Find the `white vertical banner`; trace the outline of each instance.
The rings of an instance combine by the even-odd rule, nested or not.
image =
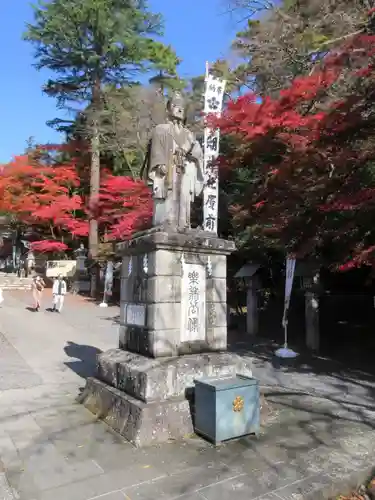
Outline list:
[[[204,131],[204,175],[203,206],[203,230],[217,234],[218,228],[218,197],[219,193],[218,168],[214,164],[219,154],[220,131],[206,127]],[[206,69],[204,104],[204,112],[206,115],[211,114],[218,116],[221,114],[226,81],[217,78],[209,74],[209,69],[207,63]]]
[[[286,273],[285,288],[284,309],[282,323],[285,330],[288,323],[287,318],[289,308],[290,300],[292,289],[294,277],[296,261],[295,259],[287,258],[286,261]]]

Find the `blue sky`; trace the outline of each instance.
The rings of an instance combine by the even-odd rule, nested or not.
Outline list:
[[[56,104],[54,100],[43,95],[41,88],[48,77],[47,71],[37,72],[33,66],[32,47],[21,39],[26,22],[31,21],[31,9],[29,0],[3,0],[0,9],[0,45],[2,49],[2,64],[3,68],[0,86],[0,163],[9,161],[13,155],[23,153],[27,139],[32,136],[37,143],[59,142],[59,135],[46,125],[46,121],[57,116],[63,116],[61,111],[56,109]],[[163,13],[165,20],[165,42],[173,45],[183,61],[181,68],[181,76],[197,75],[204,72],[205,60],[211,61],[228,54],[228,48],[238,27],[232,18],[225,13],[225,0],[148,0],[152,11]]]

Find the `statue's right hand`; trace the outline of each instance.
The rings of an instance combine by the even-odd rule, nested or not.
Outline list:
[[[159,173],[161,176],[165,176],[167,173],[167,169],[165,165],[159,165],[158,170],[159,168]]]

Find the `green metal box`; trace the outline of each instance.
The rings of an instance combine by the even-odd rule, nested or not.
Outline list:
[[[231,439],[250,434],[258,434],[260,425],[259,383],[256,379],[239,375],[226,378],[209,378],[195,381],[195,431],[215,444]]]

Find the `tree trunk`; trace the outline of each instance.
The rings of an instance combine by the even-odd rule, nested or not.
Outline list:
[[[98,115],[100,103],[100,82],[97,81],[93,89],[93,105],[94,109],[92,125],[91,148],[90,184],[90,199],[89,201],[91,213],[89,224],[89,253],[93,263],[95,264],[97,260],[98,254],[99,237],[98,230],[97,209],[96,209],[99,197],[100,181],[100,143],[98,119]],[[93,272],[91,283],[91,296],[95,298],[97,287],[97,273]],[[92,270],[96,269],[96,265],[92,266]]]

